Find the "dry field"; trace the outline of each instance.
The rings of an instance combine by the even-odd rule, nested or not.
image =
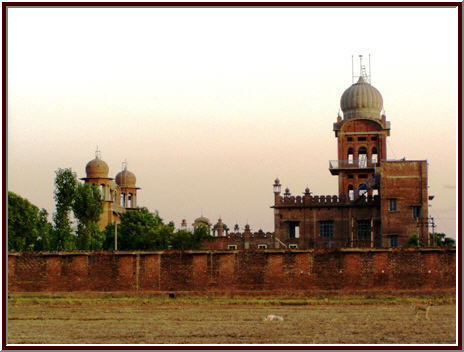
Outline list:
[[[8,344],[233,344],[451,344],[456,343],[456,305],[453,297],[433,298],[428,321],[422,311],[416,319],[414,305],[423,303],[429,299],[425,297],[390,297],[376,298],[354,297],[318,298],[214,297],[177,297],[173,299],[166,297],[69,297],[27,296],[15,295],[8,299]],[[276,314],[283,317],[284,321],[262,321],[269,314]]]

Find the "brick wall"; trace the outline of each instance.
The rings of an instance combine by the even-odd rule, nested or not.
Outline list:
[[[285,251],[281,250],[249,251],[126,252],[30,253],[10,253],[8,259],[8,292],[67,291],[214,291],[225,292],[237,290],[243,291],[264,290],[317,290],[400,289],[431,289],[455,287],[455,249],[343,249],[338,251],[318,250],[303,250]]]

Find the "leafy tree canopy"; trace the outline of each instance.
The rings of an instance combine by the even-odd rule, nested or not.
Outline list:
[[[146,207],[141,209],[127,212],[121,216],[121,222],[117,227],[117,234],[118,250],[159,250],[176,249],[181,250],[196,249],[200,249],[204,240],[210,239],[208,226],[199,226],[192,232],[184,230],[175,231],[173,222],[165,224],[158,213],[151,213]],[[106,237],[104,249],[114,250],[114,242],[115,226],[112,224],[107,226],[105,231]]]
[[[49,238],[52,228],[47,219],[47,213],[45,209],[38,210],[39,208],[20,196],[10,191],[8,193],[8,249],[16,251],[49,250]]]

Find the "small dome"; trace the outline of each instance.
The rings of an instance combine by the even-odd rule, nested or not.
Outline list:
[[[115,178],[116,183],[121,187],[135,187],[136,183],[136,178],[135,174],[131,172],[126,169],[124,169],[124,170],[118,173]]]
[[[88,162],[86,166],[86,170],[87,178],[108,178],[109,168],[107,164],[102,160],[98,157],[96,157],[96,158]]]
[[[211,226],[211,223],[209,219],[203,216],[200,217],[195,219],[193,225],[194,226],[201,225],[199,224],[204,224],[208,226],[208,227]]]
[[[350,86],[343,94],[340,101],[340,105],[343,112],[344,119],[363,118],[379,119],[383,104],[383,100],[379,91],[374,87],[365,81],[361,75],[358,82]]]

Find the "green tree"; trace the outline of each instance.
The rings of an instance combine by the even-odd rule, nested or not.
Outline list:
[[[78,219],[79,223],[77,228],[76,249],[102,249],[104,240],[104,234],[99,229],[97,223],[103,210],[101,193],[95,184],[79,184],[78,182],[76,188],[72,205],[74,216]]]
[[[140,209],[126,212],[121,217],[121,222],[118,226],[118,250],[163,250],[168,249],[170,238],[174,230],[174,223],[165,224],[157,213],[152,213],[145,207]],[[114,249],[114,224],[110,224],[105,228],[106,240],[104,246],[105,249]]]
[[[409,239],[405,246],[407,248],[418,247],[418,238],[417,234],[413,234]]]
[[[430,234],[431,238],[433,244],[438,246],[441,247],[455,247],[456,244],[454,239],[449,237],[444,233],[433,233],[435,234]]]
[[[201,249],[204,241],[213,239],[210,235],[208,227],[204,225],[200,225],[195,228],[193,232],[185,230],[179,230],[174,233],[171,237],[170,242],[170,248],[180,250],[197,249]]]
[[[56,212],[53,217],[54,223],[54,229],[51,243],[52,249],[59,250],[71,250],[75,249],[75,239],[69,218],[69,214],[71,210],[76,192],[77,185],[78,183],[75,175],[70,168],[62,169],[61,168],[56,171],[55,184],[54,198],[56,202]]]
[[[38,210],[39,208],[13,192],[8,192],[8,249],[16,251],[49,250],[49,246],[48,242],[51,229],[51,225],[47,219],[47,213],[45,209]]]

